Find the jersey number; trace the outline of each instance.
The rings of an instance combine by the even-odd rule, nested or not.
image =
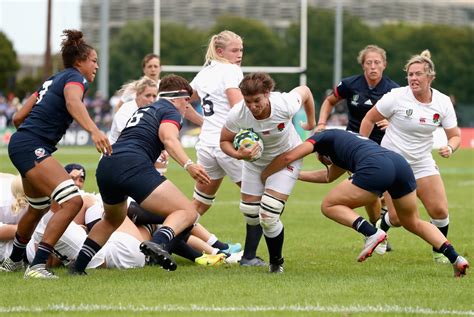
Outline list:
[[[209,94],[208,94],[203,98],[203,102],[202,107],[204,116],[209,117],[207,116],[211,116],[215,113],[214,112],[213,108],[214,106],[212,101],[207,98],[209,98]]]
[[[48,90],[50,85],[51,85],[53,81],[52,80],[48,80],[43,83],[42,88],[39,93],[36,103],[39,103],[42,99]]]
[[[147,111],[151,108],[143,108],[145,109],[140,109],[135,112],[129,120],[126,125],[124,129],[127,128],[132,127],[137,125],[143,116],[145,111]]]

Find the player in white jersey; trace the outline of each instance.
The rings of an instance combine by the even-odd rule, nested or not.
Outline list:
[[[9,256],[12,250],[13,244],[18,223],[22,215],[26,212],[28,205],[22,186],[21,177],[18,175],[16,176],[12,174],[0,173],[0,263]],[[17,271],[23,268],[23,263],[19,264]]]
[[[315,113],[313,96],[308,86],[300,86],[295,88],[288,93],[272,92],[275,84],[270,75],[263,73],[247,74],[239,86],[244,97],[243,101],[233,107],[229,114],[221,134],[220,145],[223,152],[237,159],[244,160],[242,176],[241,197],[241,209],[247,222],[254,225],[261,224],[269,252],[269,272],[274,273],[283,273],[283,263],[282,250],[284,238],[284,230],[280,218],[286,202],[297,179],[303,160],[299,160],[269,177],[264,184],[260,178],[261,173],[274,157],[299,145],[301,141],[292,122],[293,115],[303,106],[309,121],[301,126],[306,130],[312,130],[315,126]],[[263,151],[259,159],[252,161],[260,151],[258,143],[249,148],[242,147],[235,149],[233,145],[234,136],[242,129],[251,129],[260,136],[263,141]]]
[[[440,147],[438,153],[444,158],[450,158],[460,144],[460,132],[457,126],[457,121],[453,105],[449,97],[430,86],[435,77],[435,70],[429,51],[425,50],[419,55],[415,55],[410,59],[405,67],[407,74],[408,86],[396,89],[386,95],[368,112],[361,125],[360,133],[366,136],[370,134],[374,123],[386,117],[390,122],[381,145],[402,155],[409,163],[414,173],[417,183],[417,195],[422,202],[431,218],[431,222],[447,237],[449,222],[448,203],[444,185],[437,166],[431,154],[433,143],[433,132],[439,127],[443,127],[447,137],[447,144]],[[381,228],[387,231],[390,226],[401,226],[391,200],[388,200],[389,213],[381,218]],[[444,255],[433,248],[433,257],[436,263],[449,263]]]
[[[226,30],[211,37],[206,56],[204,67],[195,77],[190,84],[194,91],[192,100],[200,99],[203,111],[203,123],[196,148],[198,163],[204,167],[211,179],[211,183],[207,185],[196,183],[193,196],[193,203],[197,211],[202,215],[211,207],[224,176],[228,175],[232,181],[240,187],[242,166],[241,162],[230,157],[221,151],[219,145],[220,133],[231,107],[243,99],[242,95],[238,86],[244,75],[240,67],[243,54],[243,43],[241,37],[233,32]],[[247,226],[247,235],[244,253],[241,265],[266,265],[263,261],[256,257],[256,251],[262,234],[260,226]],[[201,233],[194,229],[192,233],[207,241],[212,246],[224,250],[233,246],[224,244],[213,237],[207,240]]]

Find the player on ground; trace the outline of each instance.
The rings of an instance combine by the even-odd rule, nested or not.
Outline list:
[[[82,202],[79,191],[60,163],[50,155],[56,151],[56,145],[74,119],[89,133],[98,151],[105,154],[110,154],[112,149],[105,134],[100,131],[89,116],[82,100],[90,82],[94,80],[98,67],[96,51],[84,41],[82,32],[74,30],[65,30],[61,51],[65,70],[57,73],[44,82],[40,90],[31,96],[15,118],[15,124],[22,123],[9,142],[9,157],[23,178],[22,182],[30,207],[19,223],[11,256],[0,266],[0,271],[13,271],[21,269],[26,246],[38,222],[49,207],[52,199],[61,206],[52,218],[39,245],[35,258],[25,272],[24,278],[58,278],[44,267],[53,249],[54,245],[81,208]]]
[[[353,228],[367,237],[364,248],[357,258],[360,263],[371,255],[376,246],[386,238],[386,234],[382,229],[377,229],[356,213],[353,209],[370,204],[386,191],[390,193],[397,211],[400,222],[404,228],[422,238],[446,256],[453,265],[455,277],[464,276],[469,265],[466,259],[459,255],[438,229],[432,224],[420,219],[416,198],[416,183],[413,173],[405,159],[400,155],[377,145],[376,143],[352,132],[335,129],[318,132],[294,149],[279,156],[263,171],[262,176],[263,181],[295,161],[299,160],[313,152],[317,152],[318,158],[328,169],[313,171],[311,179],[306,180],[318,183],[327,183],[332,182],[347,171],[352,171],[352,179],[346,179],[333,188],[324,199],[321,206],[322,213],[329,218],[343,225]]]
[[[303,105],[308,121],[301,126],[306,130],[312,130],[315,126],[315,113],[313,96],[308,86],[300,86],[295,88],[288,93],[273,92],[275,83],[269,75],[264,73],[256,73],[246,75],[239,86],[245,99],[233,107],[222,130],[220,142],[222,151],[231,157],[241,160],[248,160],[243,163],[241,194],[241,208],[248,224],[262,226],[269,253],[269,272],[274,273],[283,273],[283,262],[282,251],[284,239],[284,229],[280,218],[286,202],[297,179],[302,164],[300,160],[281,170],[263,183],[260,178],[260,174],[275,156],[291,149],[301,143],[300,139],[292,122],[293,116]],[[248,148],[242,146],[238,149],[233,148],[233,139],[240,129],[251,129],[259,135],[263,141],[264,148],[260,158],[255,161],[250,161],[259,153],[258,144]]]

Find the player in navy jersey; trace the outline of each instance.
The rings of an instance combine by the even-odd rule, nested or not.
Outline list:
[[[346,129],[358,133],[360,128],[360,125],[365,115],[377,102],[382,96],[394,88],[399,87],[399,85],[383,74],[387,64],[386,54],[385,50],[375,45],[369,45],[360,51],[357,60],[362,68],[363,74],[356,75],[342,79],[340,83],[334,88],[332,93],[324,101],[321,106],[318,124],[316,131],[320,131],[325,129],[327,120],[336,104],[342,100],[346,100],[348,111],[348,123]],[[388,120],[381,120],[376,123],[372,132],[369,138],[380,144],[386,128],[388,124]],[[379,218],[382,205],[378,199],[372,206],[366,206],[367,213],[372,224],[375,224]],[[384,242],[384,246],[386,249],[386,243]]]
[[[386,239],[386,233],[380,229],[377,229],[356,213],[353,209],[370,204],[386,191],[392,196],[401,224],[409,231],[417,235],[441,251],[450,261],[453,265],[455,276],[464,276],[469,266],[468,262],[458,254],[440,231],[432,224],[419,218],[418,208],[416,198],[416,182],[412,171],[408,163],[401,155],[379,146],[374,142],[355,133],[341,130],[333,129],[316,133],[300,145],[293,149],[276,157],[262,173],[262,180],[286,167],[287,165],[317,151],[318,159],[328,168],[309,172],[299,179],[317,183],[329,183],[336,179],[347,171],[353,173],[351,179],[346,179],[333,188],[324,199],[321,206],[322,213],[329,218],[343,225],[353,228],[367,237],[364,248],[357,258],[360,263],[372,254],[377,245]]]
[[[51,220],[40,243],[34,259],[25,272],[24,278],[58,278],[54,274],[46,269],[46,262],[59,238],[80,209],[83,203],[77,188],[61,164],[51,156],[56,150],[56,145],[74,119],[89,133],[98,151],[105,154],[111,153],[112,149],[105,134],[100,131],[89,116],[82,100],[90,82],[94,80],[98,67],[96,51],[84,41],[82,32],[75,30],[64,30],[61,52],[65,69],[47,79],[39,90],[29,98],[22,109],[15,115],[14,124],[19,128],[12,136],[8,148],[10,159],[22,176],[23,187],[29,203],[28,212],[20,219],[14,242],[14,247],[11,254],[0,267],[0,271],[16,271],[21,269],[26,246],[44,212],[48,211],[52,200],[56,201],[61,207]]]
[[[179,131],[193,91],[189,84],[184,78],[174,75],[168,75],[163,78],[160,84],[159,100],[150,106],[139,108],[129,120],[114,146],[112,156],[105,156],[100,160],[96,173],[98,187],[104,203],[105,216],[93,227],[84,243],[75,263],[69,270],[74,274],[85,274],[85,269],[90,260],[106,242],[112,233],[120,226],[127,214],[127,197],[131,197],[143,208],[151,212],[166,216],[163,226],[154,234],[152,241],[145,241],[140,246],[141,251],[152,258],[154,262],[168,270],[175,270],[177,265],[166,250],[176,235],[191,227],[198,220],[198,214],[192,204],[178,188],[155,169],[154,164],[162,151],[166,150],[197,182],[209,183],[210,179],[202,166],[193,162],[187,155],[180,142]]]

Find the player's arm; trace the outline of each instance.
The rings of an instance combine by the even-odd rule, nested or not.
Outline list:
[[[307,121],[306,123],[300,122],[301,127],[305,130],[309,131],[313,130],[316,124],[315,119],[315,106],[313,96],[311,90],[306,86],[300,86],[295,88],[291,91],[294,91],[298,93],[302,98],[302,102],[305,113],[306,113]]]
[[[177,126],[173,123],[169,122],[161,122],[158,133],[159,138],[162,142],[165,147],[165,149],[172,158],[179,164],[190,174],[192,178],[201,183],[206,184],[210,183],[210,178],[202,166],[198,164],[193,162],[186,153],[184,149],[181,144],[179,137],[179,130]]]
[[[108,139],[106,135],[101,131],[98,128],[94,122],[90,117],[87,111],[86,107],[82,101],[83,92],[81,87],[74,84],[70,84],[65,86],[64,90],[64,94],[66,102],[66,106],[68,111],[77,123],[89,133],[98,151],[99,152],[107,155],[112,153],[112,148]]]
[[[29,114],[36,103],[38,94],[35,92],[30,96],[19,110],[13,115],[13,119],[12,120],[15,127],[18,128],[23,122]]]
[[[333,93],[330,94],[330,95],[326,97],[321,106],[320,111],[318,122],[316,129],[316,131],[321,131],[325,129],[326,129],[327,121],[332,111],[335,106],[342,98],[337,96]]]
[[[261,179],[264,184],[266,179],[273,174],[281,170],[287,166],[291,163],[306,156],[314,151],[314,146],[309,142],[304,142],[293,149],[287,152],[283,153],[278,156],[265,168],[261,174]]]
[[[311,171],[300,171],[298,179],[303,181],[315,183],[331,183],[347,171],[333,164],[326,169],[323,169]]]
[[[229,105],[231,108],[236,104],[243,100],[243,96],[239,88],[229,88],[225,91],[229,104]]]
[[[386,119],[378,110],[374,105],[367,113],[363,119],[360,126],[359,134],[363,136],[368,137],[371,133],[375,124],[385,119]]]
[[[453,127],[455,128],[448,129],[444,129],[445,132],[447,137],[447,145],[439,147],[438,154],[445,158],[449,158],[457,149],[460,145],[461,141],[460,132],[458,127]]]

